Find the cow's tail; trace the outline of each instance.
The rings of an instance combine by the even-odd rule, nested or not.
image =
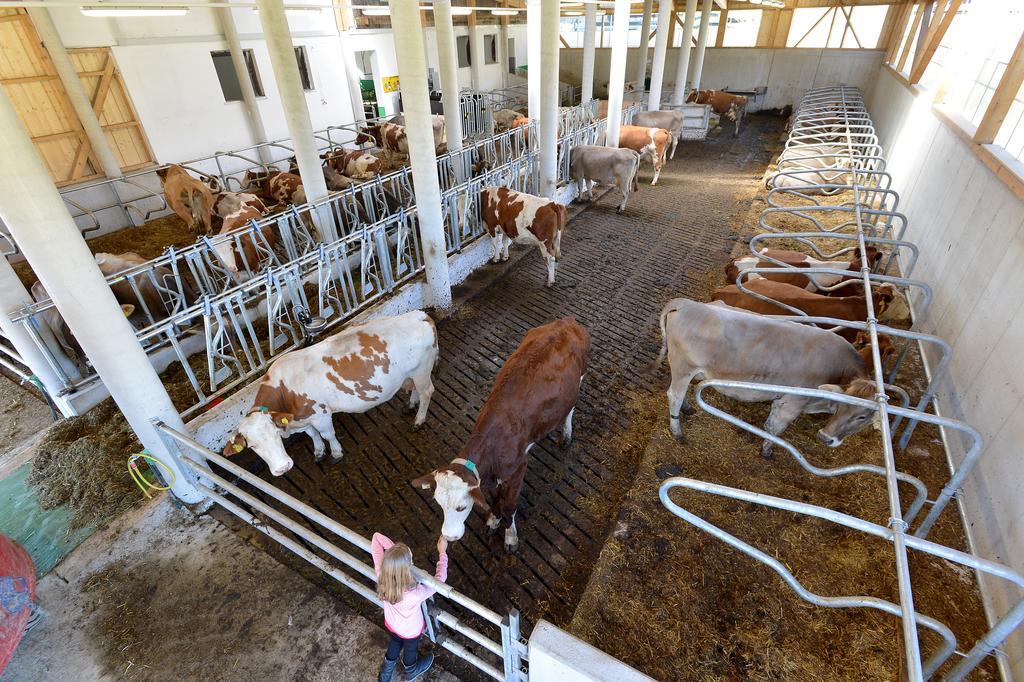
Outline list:
[[[635,154],[634,160],[632,174],[630,181],[632,185],[632,191],[638,191],[639,187],[638,178],[640,164],[641,160],[641,156],[639,154]]]
[[[651,367],[651,371],[655,370],[664,363],[667,353],[668,348],[666,327],[668,315],[678,310],[676,308],[668,304],[663,310],[659,319],[660,328],[662,339],[662,343],[657,360]]]

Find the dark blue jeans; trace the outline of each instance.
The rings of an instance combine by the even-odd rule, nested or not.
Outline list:
[[[405,653],[402,658],[403,665],[410,668],[418,659],[418,646],[422,635],[409,639],[404,639],[393,633],[390,633],[390,639],[386,654],[387,660],[397,660],[401,651]]]

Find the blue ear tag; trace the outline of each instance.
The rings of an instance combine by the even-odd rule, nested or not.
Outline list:
[[[479,476],[477,470],[476,464],[470,460],[466,460],[465,465],[464,463],[465,468],[475,475]]]
[[[261,413],[268,413],[269,411],[267,407],[265,406],[257,406],[258,411]]]

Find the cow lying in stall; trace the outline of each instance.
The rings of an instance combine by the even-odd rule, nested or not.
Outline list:
[[[658,110],[652,111],[639,112],[634,115],[632,123],[637,126],[664,129],[671,135],[671,146],[668,153],[668,158],[673,159],[682,131],[684,112],[676,110]]]
[[[341,148],[331,150],[321,155],[325,168],[330,167],[350,180],[363,181],[371,179],[384,172],[384,164],[380,159],[361,149],[348,149]]]
[[[848,185],[850,181],[850,170],[853,163],[847,151],[844,147],[825,145],[814,145],[810,146],[788,148],[780,155],[775,172],[766,179],[766,189],[794,189],[806,194],[832,193],[834,189],[815,187],[819,185]]]
[[[845,279],[859,278],[864,263],[859,255],[851,261],[845,260],[819,260],[798,251],[782,249],[762,249],[759,253],[765,258],[771,258],[785,263],[790,267],[784,267],[770,260],[764,260],[752,255],[735,259],[727,265],[725,271],[728,281],[735,282],[740,273],[750,268],[779,268],[779,273],[750,273],[748,281],[761,278],[794,285],[812,292],[817,292],[827,295],[847,295],[853,291],[847,286],[832,290],[828,289]],[[797,268],[821,268],[844,269],[852,272],[849,276],[821,273],[810,275],[800,274]],[[869,268],[873,268],[883,255],[876,247],[867,246]]]
[[[244,234],[237,239],[231,238],[216,241],[213,247],[219,261],[237,282],[244,280],[243,272],[255,273],[260,269],[261,255],[273,250],[277,243],[277,236],[273,226],[268,224],[258,228],[259,236],[251,232]],[[248,193],[234,193],[233,197],[219,204],[222,211],[234,209],[231,213],[221,216],[222,224],[217,236],[225,235],[267,215],[268,209],[259,197]]]
[[[630,125],[621,125],[620,132],[619,147],[631,149],[639,153],[641,157],[649,157],[654,167],[655,172],[651,184],[652,186],[656,184],[665,161],[667,151],[671,138],[669,131],[659,128],[653,128]]]
[[[195,234],[210,234],[213,230],[211,216],[215,192],[206,183],[191,176],[180,166],[172,164],[156,171],[162,183],[165,197],[168,207],[183,220],[188,228]]]
[[[687,397],[689,385],[695,378],[761,382],[769,384],[821,389],[859,398],[872,398],[876,387],[868,378],[863,358],[850,343],[832,332],[808,325],[775,319],[728,307],[681,298],[670,301],[663,309],[660,320],[663,342],[658,364],[668,355],[672,378],[668,391],[669,427],[677,441],[686,442],[680,423],[680,411],[689,416],[695,412]],[[838,447],[844,439],[858,432],[871,422],[873,410],[824,400],[787,394],[719,388],[718,392],[744,402],[773,402],[764,430],[778,437],[801,413],[835,413],[818,433],[819,440],[832,447]],[[766,439],[761,448],[762,457],[772,457],[772,443]]]
[[[585,191],[588,195],[589,201],[593,201],[593,184],[615,186],[622,195],[622,201],[616,211],[623,212],[631,192],[638,189],[638,172],[641,156],[633,149],[617,148],[595,145],[580,145],[572,149],[570,155],[570,174],[577,187],[578,196],[581,200]]]
[[[494,128],[496,133],[504,132],[512,129],[516,127],[529,124],[529,118],[520,112],[510,109],[501,109],[493,114],[492,118],[494,123]]]
[[[748,104],[748,98],[744,96],[731,94],[723,91],[713,90],[692,90],[686,99],[687,103],[705,104],[710,105],[713,112],[719,116],[719,121],[724,118],[735,122],[734,136],[738,136],[740,126]]]
[[[567,317],[529,330],[518,347],[509,357],[495,379],[493,389],[478,416],[471,434],[456,458],[449,464],[412,481],[413,486],[426,490],[433,489],[433,496],[443,513],[442,537],[457,542],[464,534],[466,520],[476,504],[488,515],[487,526],[494,531],[505,525],[505,549],[514,552],[518,543],[515,517],[527,467],[529,450],[543,437],[561,427],[563,447],[571,442],[573,417],[583,378],[587,371],[590,340],[588,331],[573,318]]]
[[[84,369],[86,364],[86,356],[82,348],[58,310],[55,305],[37,314],[40,325],[49,331],[60,348],[71,362],[79,368]],[[42,282],[37,281],[30,287],[30,294],[35,302],[44,302],[51,299]],[[121,310],[125,316],[130,318],[136,310],[135,306],[131,304],[120,303]]]
[[[242,186],[253,189],[253,193],[266,202],[273,204],[306,204],[306,197],[301,178],[298,174],[283,172],[276,170],[250,170],[245,173],[242,182]]]
[[[402,157],[408,158],[409,153],[408,140],[404,124],[404,116],[399,115],[389,121],[361,128],[354,144],[360,145],[372,142],[382,151],[388,164],[392,167],[401,166]],[[445,138],[444,116],[432,116],[433,137],[436,155],[444,154],[447,150]]]
[[[332,417],[335,413],[362,413],[390,400],[401,389],[411,389],[410,406],[418,408],[414,424],[417,428],[424,423],[434,389],[431,375],[438,353],[436,329],[431,318],[422,311],[413,311],[396,317],[382,318],[354,325],[311,346],[287,353],[274,361],[261,381],[252,407],[224,448],[224,456],[231,456],[249,447],[266,462],[273,476],[284,475],[294,464],[285,450],[282,439],[294,433],[304,432],[313,440],[315,457],[318,462],[325,453],[324,439],[328,443],[333,461],[339,461],[344,453],[335,433]]]
[[[554,285],[556,263],[560,256],[560,240],[568,220],[568,213],[566,207],[550,199],[519,192],[503,187],[490,186],[483,189],[480,199],[481,213],[488,232],[492,239],[492,262],[509,259],[509,247],[513,242],[537,247],[546,261],[548,270],[547,287]]]

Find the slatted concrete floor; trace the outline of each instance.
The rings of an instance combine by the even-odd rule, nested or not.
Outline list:
[[[296,463],[289,475],[273,481],[286,491],[367,536],[377,530],[411,545],[420,565],[431,565],[441,514],[427,492],[414,489],[408,481],[457,456],[490,389],[494,375],[528,329],[563,316],[574,316],[590,330],[593,348],[575,419],[575,441],[564,451],[551,436],[532,450],[518,517],[520,551],[506,556],[498,534],[487,534],[482,513],[471,515],[466,538],[451,550],[450,583],[499,612],[518,607],[528,624],[542,617],[558,622],[568,621],[633,476],[634,465],[654,428],[664,428],[664,421],[639,423],[630,404],[637,399],[663,400],[663,390],[646,371],[659,351],[658,314],[667,299],[683,295],[705,297],[704,273],[721,268],[733,246],[731,227],[737,216],[748,211],[751,189],[762,175],[782,120],[754,115],[738,140],[727,134],[704,143],[682,143],[655,188],[649,187],[651,169],[642,167],[640,189],[623,215],[614,213],[615,198],[610,195],[572,220],[564,239],[555,288],[544,288],[545,267],[533,249],[502,276],[489,268],[474,277],[480,292],[460,305],[453,316],[438,323],[441,356],[435,371],[435,393],[424,429],[411,431],[412,418],[398,398],[364,415],[335,417],[346,454],[341,464],[313,463],[310,440],[300,435],[287,444]]]

